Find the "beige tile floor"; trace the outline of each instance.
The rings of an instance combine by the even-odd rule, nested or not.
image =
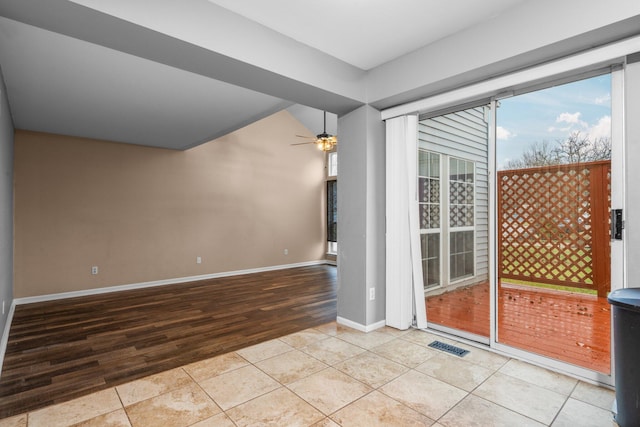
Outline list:
[[[614,396],[613,392],[526,363],[462,344],[457,344],[472,351],[462,358],[425,347],[435,339],[444,340],[421,330],[401,331],[385,328],[366,334],[331,323],[217,357],[188,365],[71,401],[0,421],[0,427],[118,426],[191,426],[195,427],[271,425],[276,426],[429,426],[444,427],[491,426],[613,426],[610,409]]]

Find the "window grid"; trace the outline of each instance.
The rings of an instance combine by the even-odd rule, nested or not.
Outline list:
[[[449,224],[451,228],[470,227],[474,226],[474,204],[475,200],[474,166],[474,162],[454,158],[450,158],[449,162],[450,166],[449,175]]]
[[[440,165],[440,155],[424,150],[419,150],[418,163],[418,181],[421,239],[421,245],[424,289],[440,286],[441,254],[440,230],[441,224],[441,198]]]
[[[473,276],[475,269],[475,253],[474,249],[475,237],[475,162],[450,157],[449,162],[449,270],[450,281],[454,281]]]

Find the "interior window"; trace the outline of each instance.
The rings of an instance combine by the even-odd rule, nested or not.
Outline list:
[[[330,254],[337,254],[337,175],[338,171],[337,167],[338,163],[336,151],[327,153],[327,204],[326,202],[327,210],[326,214],[327,220],[327,252]]]
[[[327,155],[327,174],[329,177],[333,177],[337,176],[338,172],[337,165],[337,152],[329,152]]]

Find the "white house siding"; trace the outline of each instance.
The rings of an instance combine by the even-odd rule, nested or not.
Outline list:
[[[485,120],[485,107],[482,106],[419,121],[419,148],[475,162],[476,166],[476,199],[475,212],[476,234],[476,279],[488,277],[489,264],[488,251],[489,242],[488,207],[488,124]]]

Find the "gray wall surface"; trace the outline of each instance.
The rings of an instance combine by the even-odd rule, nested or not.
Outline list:
[[[365,281],[366,261],[366,167],[366,135],[363,131],[365,125],[366,113],[364,108],[360,108],[338,119],[338,172],[339,182],[337,206],[338,212],[338,274],[337,307],[338,317],[344,318],[362,325],[366,324],[366,306],[365,301],[366,285]]]
[[[367,149],[366,153],[367,163],[366,177],[367,183],[367,203],[366,207],[367,215],[367,250],[366,254],[367,262],[366,278],[367,292],[365,296],[367,303],[366,324],[369,325],[385,319],[386,315],[385,310],[386,306],[385,301],[386,279],[385,254],[386,241],[385,236],[385,184],[386,180],[385,167],[385,125],[381,119],[379,111],[365,105],[366,119]],[[370,288],[375,288],[375,300],[371,301],[368,293]]]
[[[0,335],[4,332],[8,314],[13,298],[13,149],[14,129],[1,70],[0,71],[0,309],[4,302],[4,313],[0,312]]]
[[[385,318],[384,215],[385,210],[384,201],[384,126],[378,111],[367,105],[339,118],[338,171],[339,181],[338,202],[338,316],[363,326],[369,325]],[[369,295],[369,288],[375,288],[375,299],[371,302]]]
[[[424,97],[445,92],[498,75],[515,71],[597,46],[638,33],[640,18],[640,1],[614,0],[607,2],[588,0],[538,0],[523,3],[479,24],[440,40],[373,69],[367,75],[368,103],[377,108],[382,109],[408,102]]]

